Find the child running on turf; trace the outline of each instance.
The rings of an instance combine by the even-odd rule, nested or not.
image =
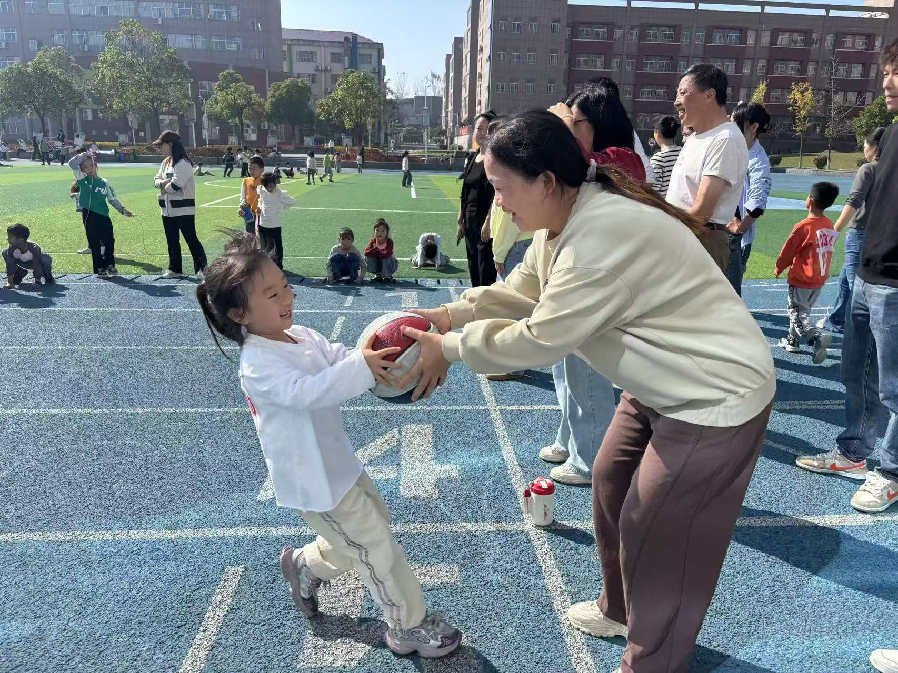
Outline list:
[[[801,352],[801,342],[809,342],[813,348],[813,363],[820,364],[828,357],[827,350],[831,337],[812,325],[809,316],[829,275],[834,246],[839,234],[833,227],[832,221],[823,214],[834,203],[839,193],[838,185],[827,182],[818,182],[812,186],[805,204],[809,216],[795,225],[775,264],[775,276],[779,277],[785,269],[791,267],[788,276],[789,295],[788,308],[790,322],[788,336],[781,340],[780,346],[793,353]]]
[[[274,250],[274,260],[279,268],[283,269],[283,252],[281,216],[284,210],[298,205],[296,199],[285,192],[278,187],[278,176],[272,173],[265,173],[261,179],[261,184],[258,188],[259,202],[258,234],[266,250]]]
[[[117,274],[114,255],[114,235],[112,221],[109,217],[109,204],[126,217],[133,217],[132,213],[126,209],[118,199],[110,183],[97,175],[96,159],[89,152],[82,152],[72,157],[68,162],[78,186],[78,207],[82,209],[83,220],[92,257],[93,271],[98,277],[110,277]]]
[[[285,547],[280,554],[280,566],[296,608],[310,619],[318,614],[318,588],[355,568],[376,603],[383,609],[388,627],[384,641],[394,653],[402,655],[418,652],[423,657],[442,657],[457,648],[463,635],[442,616],[426,609],[420,584],[412,572],[401,546],[392,539],[388,507],[366,472],[342,426],[340,405],[380,383],[394,384],[396,380],[387,370],[395,365],[385,358],[401,349],[371,350],[373,336],[362,350],[331,343],[315,330],[293,324],[294,291],[254,236],[235,232],[222,255],[206,267],[204,280],[197,286],[197,297],[210,329],[241,346],[239,379],[251,411],[278,505],[296,510],[319,535],[303,548]]]
[[[22,224],[14,224],[7,228],[8,247],[2,251],[2,258],[5,264],[7,277],[6,289],[15,289],[22,281],[30,270],[33,274],[33,280],[35,287],[40,287],[42,282],[51,283],[55,282],[52,273],[52,259],[49,254],[42,252],[39,245],[29,240],[30,234],[29,228]]]
[[[352,229],[344,227],[340,229],[338,236],[338,244],[331,249],[326,269],[327,281],[333,283],[337,283],[344,279],[361,285],[366,271],[366,260],[354,245],[354,234]]]
[[[412,267],[417,269],[427,266],[434,267],[438,269],[445,267],[449,262],[449,258],[441,252],[441,237],[435,233],[425,233],[420,236],[415,255],[410,258]]]
[[[375,223],[373,231],[374,235],[369,242],[365,249],[365,255],[367,267],[375,276],[372,282],[384,282],[395,283],[393,276],[398,268],[400,262],[393,256],[394,242],[389,236],[390,228],[388,223],[380,217]]]
[[[256,222],[259,211],[259,195],[258,190],[264,170],[264,160],[257,154],[250,159],[248,171],[250,175],[242,180],[240,197],[241,201],[237,214],[244,219],[246,233],[256,233]]]
[[[315,176],[317,172],[317,162],[316,162],[314,149],[310,149],[306,158],[306,166],[307,184],[315,185]]]

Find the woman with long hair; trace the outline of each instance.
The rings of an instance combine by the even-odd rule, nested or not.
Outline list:
[[[487,137],[489,125],[497,117],[491,110],[478,115],[474,121],[473,139],[478,148],[469,154],[465,164],[457,227],[458,240],[465,239],[468,265],[472,287],[491,284],[496,281],[497,275],[492,249],[492,243],[487,220],[493,200],[494,193],[483,168],[483,153],[482,149]]]
[[[502,282],[466,291],[459,301],[418,313],[432,322],[440,333],[403,329],[422,346],[419,360],[400,384],[422,377],[412,397],[428,396],[446,378],[451,362],[462,361],[475,372],[488,373],[551,365],[573,352],[625,390],[593,467],[594,527],[603,576],[601,598],[572,605],[567,617],[574,626],[597,637],[627,637],[623,663],[627,671],[685,671],[716,585],[754,467],[761,450],[775,392],[775,373],[768,340],[697,238],[704,232],[699,222],[611,167],[598,166],[590,183],[585,180],[588,164],[569,129],[553,114],[536,110],[507,118],[487,139],[484,165],[499,204],[521,229],[536,232],[525,260]]]
[[[196,191],[193,164],[186,151],[178,133],[166,129],[152,145],[160,147],[165,157],[155,178],[154,185],[160,192],[158,201],[160,206],[167,245],[169,260],[168,270],[162,276],[168,278],[178,278],[183,276],[180,238],[182,234],[192,256],[195,273],[201,277],[207,261],[203,245],[197,237],[195,220],[196,212]]]

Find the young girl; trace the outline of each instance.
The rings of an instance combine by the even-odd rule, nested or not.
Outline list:
[[[354,568],[385,615],[388,626],[384,641],[393,652],[404,655],[417,651],[422,657],[441,657],[457,649],[463,634],[438,614],[426,609],[420,584],[411,571],[401,546],[392,539],[388,508],[358,458],[342,426],[340,404],[363,393],[380,381],[396,381],[386,370],[394,364],[384,359],[399,349],[371,350],[371,340],[364,349],[354,350],[329,342],[316,331],[292,323],[294,292],[270,257],[259,248],[256,237],[235,232],[222,255],[207,267],[204,280],[197,286],[197,297],[210,329],[241,345],[239,377],[251,411],[279,506],[295,509],[319,536],[300,550],[288,545],[280,554],[280,566],[296,607],[310,619],[318,614],[318,588]]]
[[[306,159],[306,164],[307,184],[315,185],[315,175],[317,171],[317,166],[314,149],[310,149]]]
[[[390,226],[384,219],[380,218],[374,224],[374,236],[369,242],[364,252],[367,268],[376,275],[372,282],[385,282],[396,283],[393,274],[398,270],[399,262],[393,255],[394,243],[389,236]]]
[[[259,209],[258,234],[264,247],[269,250],[273,249],[275,262],[279,268],[283,269],[283,250],[281,222],[281,217],[284,210],[297,205],[296,199],[285,192],[278,187],[278,177],[272,173],[266,173],[262,176],[261,184],[258,188],[259,201],[258,205]]]
[[[82,216],[87,235],[89,247],[92,255],[93,271],[97,276],[108,277],[117,274],[114,256],[114,238],[112,222],[109,216],[109,204],[126,217],[133,217],[132,213],[125,208],[117,198],[113,189],[107,180],[98,176],[95,160],[89,153],[83,152],[72,157],[68,164],[73,171],[78,187],[78,207],[83,211]]]

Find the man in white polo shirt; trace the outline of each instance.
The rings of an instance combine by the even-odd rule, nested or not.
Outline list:
[[[725,109],[728,81],[726,74],[718,68],[708,64],[699,64],[688,69],[680,80],[675,105],[682,124],[694,128],[694,133],[683,147],[672,172],[666,198],[667,202],[689,212],[706,223],[707,231],[701,242],[725,274],[729,263],[729,250],[727,225],[733,218],[740,200],[748,161],[747,147],[742,132],[729,118]]]

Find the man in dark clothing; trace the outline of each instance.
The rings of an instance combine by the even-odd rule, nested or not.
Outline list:
[[[812,471],[863,479],[864,483],[852,498],[852,506],[862,512],[881,512],[898,501],[898,191],[894,189],[898,166],[898,131],[893,123],[882,137],[874,185],[866,203],[867,210],[865,239],[846,321],[842,354],[841,377],[846,389],[846,428],[837,439],[837,448],[824,454],[800,457],[796,461],[798,466]],[[891,114],[898,113],[898,39],[882,51],[880,60],[887,108]],[[877,439],[882,436],[881,463],[876,470],[867,472],[866,458],[874,452]]]

